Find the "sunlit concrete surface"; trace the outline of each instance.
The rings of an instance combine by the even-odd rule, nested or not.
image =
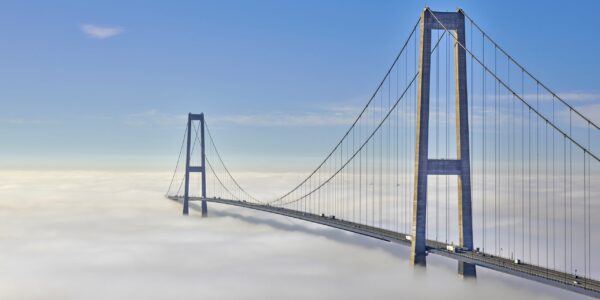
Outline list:
[[[480,268],[477,280],[464,280],[456,275],[456,262],[431,255],[427,269],[409,267],[409,248],[279,216],[233,207],[211,204],[208,218],[203,219],[194,205],[188,217],[181,216],[181,204],[164,199],[165,182],[169,179],[169,172],[83,171],[5,171],[0,171],[0,299],[317,299],[395,299],[411,297],[418,299],[587,299],[580,295]]]

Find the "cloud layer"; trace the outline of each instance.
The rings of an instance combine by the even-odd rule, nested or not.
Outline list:
[[[169,178],[168,173],[77,171],[16,172],[2,171],[0,175],[0,279],[0,299],[196,299],[200,296],[207,299],[396,299],[401,295],[407,298],[432,299],[584,299],[578,295],[480,268],[478,281],[463,280],[456,275],[456,262],[430,255],[427,270],[408,267],[408,248],[282,217],[237,208],[215,205],[209,206],[209,218],[203,220],[195,210],[187,217],[182,217],[180,204],[164,199],[162,195]]]

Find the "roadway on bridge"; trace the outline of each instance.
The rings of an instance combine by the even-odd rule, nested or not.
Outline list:
[[[509,259],[473,251],[462,250],[454,251],[448,250],[451,245],[431,240],[427,240],[428,253],[440,255],[460,261],[473,264],[494,270],[562,288],[593,297],[600,298],[600,281],[578,277],[574,275],[524,263],[516,263]],[[258,204],[242,201],[217,198],[206,198],[205,201],[216,203],[241,207],[277,214],[327,226],[406,246],[411,246],[411,237],[407,234],[338,219],[333,217],[297,211],[284,208]],[[169,196],[168,199],[183,202],[183,196]],[[203,201],[201,197],[190,197],[190,201]]]

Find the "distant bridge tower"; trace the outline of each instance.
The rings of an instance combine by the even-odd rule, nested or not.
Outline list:
[[[189,210],[189,178],[190,173],[195,172],[201,173],[201,205],[202,217],[207,216],[206,190],[205,145],[205,132],[204,113],[196,114],[188,113],[187,132],[187,144],[185,174],[185,179],[183,214],[188,216]],[[192,143],[191,134],[193,127],[192,121],[199,121],[200,123],[201,166],[190,166],[191,154],[191,145]]]
[[[460,246],[469,250],[473,250],[472,208],[471,191],[469,137],[466,58],[465,49],[454,42],[455,90],[456,105],[457,159],[429,159],[428,148],[430,101],[430,80],[432,37],[432,30],[449,30],[455,32],[459,43],[465,46],[465,17],[461,10],[454,12],[435,12],[426,7],[422,14],[421,21],[420,47],[417,108],[416,146],[415,177],[415,195],[413,201],[411,263],[417,265],[426,265],[426,235],[427,179],[428,175],[458,175],[458,208],[459,242]],[[476,276],[475,265],[459,261],[459,274],[466,276]]]

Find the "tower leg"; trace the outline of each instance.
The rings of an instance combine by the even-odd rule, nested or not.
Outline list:
[[[473,250],[472,206],[469,138],[468,100],[467,81],[466,50],[458,44],[466,45],[465,38],[465,15],[459,10],[455,15],[455,30],[458,43],[454,43],[455,76],[456,92],[456,127],[457,135],[456,139],[458,159],[460,166],[460,172],[458,181],[459,221],[459,243],[464,249]],[[459,262],[459,274],[468,277],[476,277],[476,269],[475,265],[463,262]]]
[[[458,274],[466,278],[475,278],[476,276],[476,266],[473,264],[459,261],[458,264]]]
[[[426,231],[427,187],[428,153],[428,136],[429,114],[430,79],[431,49],[431,31],[430,22],[426,22],[430,16],[428,11],[424,10],[421,17],[420,52],[417,100],[417,114],[416,118],[417,124],[416,141],[415,192],[413,202],[411,255],[410,260],[412,265],[426,265]]]
[[[202,212],[202,217],[207,217],[207,204],[206,200],[202,200],[201,206]]]
[[[200,114],[201,136],[201,155],[202,171],[201,176],[202,192],[202,196],[203,200],[201,202],[202,217],[207,217],[207,206],[206,197],[206,171],[205,148],[205,129],[204,114],[202,113]]]
[[[187,132],[186,162],[185,169],[184,198],[183,209],[183,214],[188,216],[189,212],[189,183],[190,163],[190,159],[191,129],[191,125],[192,117],[191,112],[189,115],[188,113]]]

